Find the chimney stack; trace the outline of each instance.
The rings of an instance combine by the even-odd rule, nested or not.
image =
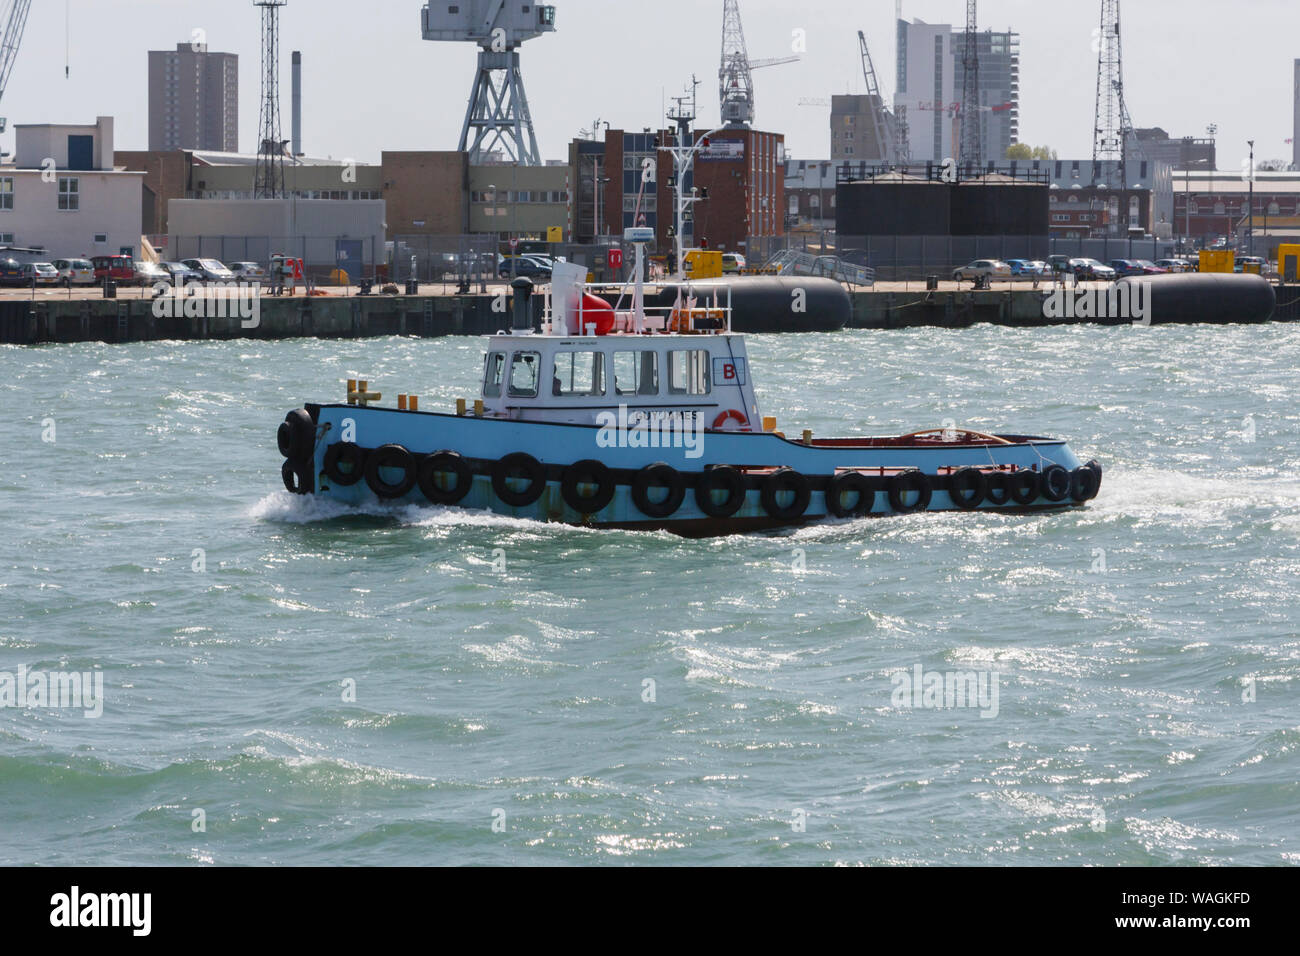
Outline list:
[[[297,156],[303,155],[302,140],[302,53],[295,50],[292,54],[292,116],[291,125],[292,155]]]

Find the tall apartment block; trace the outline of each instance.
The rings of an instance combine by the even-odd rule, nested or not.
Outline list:
[[[238,153],[238,55],[208,52],[205,44],[182,43],[173,51],[149,51],[149,150],[170,150],[191,149]]]
[[[965,32],[948,24],[928,24],[919,20],[897,20],[897,71],[894,113],[905,107],[908,119],[910,152],[913,162],[940,161],[957,157],[960,131],[960,100],[964,86]],[[984,160],[1002,161],[1009,146],[1018,142],[1019,96],[1019,34],[1012,32],[983,31],[977,35],[980,66],[979,102]]]

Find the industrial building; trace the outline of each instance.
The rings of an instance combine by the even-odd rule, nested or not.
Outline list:
[[[836,216],[837,233],[842,236],[991,237],[995,236],[1044,237],[1048,234],[1049,185],[1045,173],[1012,175],[997,171],[974,179],[950,181],[940,166],[913,168],[906,171],[878,169],[861,178],[852,166],[845,165],[838,168]]]
[[[786,226],[789,232],[813,232],[818,233],[835,229],[836,194],[837,180],[836,170],[839,164],[823,160],[799,160],[787,159],[785,189],[787,207]]]
[[[1207,244],[1221,237],[1242,239],[1251,213],[1252,183],[1237,172],[1179,171],[1174,174],[1174,223],[1177,232],[1199,243]],[[1256,171],[1253,186],[1254,228],[1258,249],[1267,244],[1262,237],[1291,227],[1284,221],[1300,215],[1300,171],[1267,172]]]
[[[851,161],[886,162],[891,160],[896,132],[894,118],[879,94],[864,95],[832,95],[831,100],[831,156],[834,161]]]
[[[133,254],[139,248],[143,173],[122,170],[114,165],[114,119],[100,116],[94,125],[16,124],[16,144],[13,162],[0,165],[0,244],[46,248],[54,256],[89,256],[122,252]]]
[[[918,19],[897,21],[897,70],[894,114],[907,116],[909,153],[913,162],[938,162],[958,156],[964,76],[965,33],[947,24],[928,24]],[[985,31],[978,34],[979,76],[979,110],[983,161],[1002,162],[1008,147],[1019,141],[1019,37],[1018,33]]]
[[[238,55],[209,51],[204,43],[181,43],[172,51],[149,51],[148,56],[148,103],[149,149],[156,151],[190,149],[234,153],[238,151],[239,94],[239,62]]]
[[[1211,137],[1171,137],[1161,127],[1134,129],[1130,131],[1127,152],[1130,162],[1134,159],[1165,163],[1175,169],[1196,169],[1213,170],[1217,168],[1217,151],[1216,140]]]

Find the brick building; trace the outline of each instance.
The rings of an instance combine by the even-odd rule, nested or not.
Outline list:
[[[1207,242],[1222,237],[1240,237],[1242,231],[1237,224],[1249,217],[1251,188],[1248,180],[1240,173],[1188,174],[1180,171],[1174,175],[1174,232],[1199,242]],[[1254,215],[1256,236],[1264,235],[1269,220],[1300,215],[1300,171],[1280,172],[1260,172],[1255,173],[1254,191]]]

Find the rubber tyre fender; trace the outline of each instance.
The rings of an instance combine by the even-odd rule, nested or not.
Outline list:
[[[1084,466],[1074,470],[1070,476],[1070,497],[1077,503],[1083,503],[1096,497],[1098,493],[1100,480],[1096,471],[1088,466]]]
[[[417,484],[425,498],[432,503],[442,505],[455,505],[464,499],[472,489],[473,479],[473,470],[463,457],[454,451],[442,450],[428,456],[421,461],[416,471]],[[452,488],[444,489],[437,484],[434,476],[440,473],[455,474],[456,482]]]
[[[926,475],[920,471],[913,469],[896,474],[889,479],[888,488],[889,503],[894,512],[901,514],[911,514],[928,509],[932,498],[932,488]],[[919,493],[917,502],[909,506],[904,504],[903,495],[910,490]]]
[[[598,460],[582,460],[571,465],[565,469],[561,482],[561,495],[566,504],[575,511],[585,515],[595,514],[608,506],[613,499],[616,489],[616,483],[609,468]],[[596,493],[586,498],[578,492],[579,484],[593,484],[597,486]]]
[[[696,504],[705,515],[714,518],[728,518],[736,514],[746,502],[747,491],[741,474],[729,465],[712,466],[701,474],[696,484],[694,495]],[[712,496],[713,490],[726,490],[730,494],[722,503],[714,502]]]
[[[1094,471],[1097,477],[1097,484],[1096,493],[1099,494],[1103,480],[1104,474],[1104,470],[1101,464],[1094,459],[1088,462],[1086,467]]]
[[[634,478],[631,488],[632,501],[640,512],[650,518],[663,519],[671,516],[680,508],[685,498],[686,486],[685,478],[674,468],[666,463],[658,462],[642,468]],[[668,494],[662,501],[656,502],[651,501],[648,494],[651,487],[662,486],[668,490]]]
[[[329,446],[324,457],[323,470],[326,476],[333,484],[343,487],[350,487],[359,482],[364,476],[368,456],[364,450],[354,443],[339,442]],[[352,470],[348,473],[341,470],[340,465],[346,462],[352,464]]]
[[[309,495],[315,491],[315,484],[310,462],[285,460],[282,465],[282,481],[289,492],[298,495]]]
[[[865,476],[857,472],[847,472],[831,477],[826,492],[826,504],[828,512],[833,516],[839,518],[862,517],[871,512],[875,502],[875,490]],[[843,495],[858,492],[858,498],[852,509],[843,506]]]
[[[398,444],[386,444],[377,449],[367,457],[365,468],[365,478],[368,486],[379,498],[391,500],[401,498],[410,492],[415,486],[417,478],[415,457],[403,446]],[[380,468],[397,468],[403,471],[402,479],[397,484],[391,484],[383,479],[379,473]]]
[[[998,472],[986,476],[986,501],[991,505],[999,507],[1007,505],[1011,502],[1011,490],[1009,481],[1010,475],[1002,472]]]
[[[537,459],[526,453],[512,453],[502,458],[493,465],[491,476],[493,490],[499,500],[511,507],[527,507],[538,501],[547,487],[545,468]],[[522,476],[529,480],[529,486],[520,492],[510,488],[506,481],[517,471],[522,472]]]
[[[949,479],[949,493],[952,501],[959,509],[968,511],[977,510],[987,497],[989,481],[984,473],[977,468],[967,467],[958,470]]]
[[[1012,499],[1020,506],[1030,506],[1041,496],[1041,475],[1031,469],[1022,469],[1007,477],[1007,483],[1011,490]]]
[[[808,478],[799,472],[789,468],[781,468],[761,480],[760,499],[764,509],[771,518],[782,520],[792,520],[802,517],[806,512],[810,502],[811,490]],[[794,499],[787,506],[780,506],[777,501],[777,495],[784,491],[794,492]]]
[[[1050,502],[1059,503],[1065,500],[1070,495],[1072,484],[1071,473],[1060,464],[1052,464],[1041,473],[1042,494]]]
[[[311,456],[314,449],[316,428],[308,412],[303,409],[295,409],[287,414],[285,420],[280,426],[277,432],[277,445],[282,456],[291,460],[304,460]]]

